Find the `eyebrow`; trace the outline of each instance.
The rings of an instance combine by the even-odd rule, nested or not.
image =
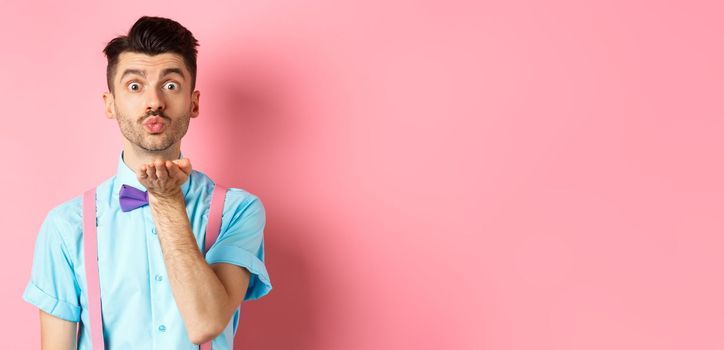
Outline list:
[[[146,77],[146,73],[144,70],[134,69],[126,69],[121,76],[120,78],[121,82],[125,76],[128,75],[133,74],[141,76]],[[171,74],[175,73],[181,76],[182,77],[184,77],[183,72],[180,68],[174,68],[176,67],[172,68],[167,68],[162,71],[161,74],[162,77]]]

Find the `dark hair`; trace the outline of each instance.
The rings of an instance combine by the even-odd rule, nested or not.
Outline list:
[[[190,31],[177,22],[168,18],[143,16],[131,27],[127,35],[119,36],[111,40],[103,50],[108,60],[106,75],[109,91],[113,92],[113,79],[115,75],[119,55],[124,52],[132,52],[153,55],[170,52],[181,55],[191,75],[192,92],[195,87],[197,66],[196,61],[198,42]]]

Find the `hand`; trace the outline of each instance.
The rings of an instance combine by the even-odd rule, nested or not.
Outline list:
[[[136,173],[139,181],[148,191],[149,197],[153,196],[161,198],[169,198],[179,194],[181,186],[185,183],[191,172],[191,165],[189,159],[184,158],[176,160],[157,160],[153,162],[142,165]]]

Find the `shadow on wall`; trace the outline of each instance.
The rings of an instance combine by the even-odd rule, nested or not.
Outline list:
[[[242,303],[239,325],[234,343],[236,349],[315,349],[317,323],[310,280],[315,280],[310,267],[310,249],[305,249],[297,237],[309,237],[310,227],[305,227],[291,216],[299,210],[273,183],[284,180],[278,173],[289,155],[280,151],[279,145],[293,128],[289,122],[295,118],[289,111],[295,110],[286,88],[275,77],[280,71],[279,67],[250,55],[232,54],[214,62],[213,70],[206,74],[207,86],[217,96],[204,96],[203,113],[210,120],[207,129],[210,135],[200,135],[211,147],[218,161],[211,165],[210,174],[217,174],[218,181],[233,187],[240,187],[259,195],[267,210],[267,221],[265,229],[265,261],[273,286],[272,292],[261,299]]]

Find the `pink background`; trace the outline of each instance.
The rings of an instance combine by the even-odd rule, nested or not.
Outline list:
[[[2,348],[31,349],[39,345],[38,311],[20,299],[30,272],[35,235],[49,209],[113,175],[121,145],[117,124],[103,116],[101,93],[105,91],[104,44],[144,14],[172,17],[188,27],[200,41],[198,88],[201,92],[201,116],[193,121],[182,148],[195,167],[225,184],[241,187],[261,196],[268,210],[266,249],[274,290],[262,300],[244,304],[237,346],[247,349],[724,349],[723,163],[724,29],[721,1],[522,1],[339,1],[171,2],[150,5],[145,2],[3,2],[0,6],[0,94],[1,102],[0,152],[4,198],[0,203],[5,240],[0,297]]]

